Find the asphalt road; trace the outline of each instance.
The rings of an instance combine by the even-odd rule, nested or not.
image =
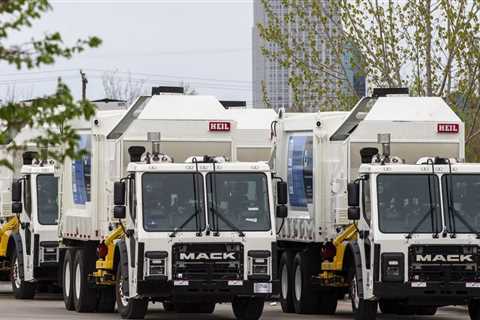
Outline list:
[[[22,300],[16,300],[12,297],[10,283],[0,283],[0,320],[36,320],[47,319],[51,320],[60,319],[74,320],[87,319],[120,319],[119,314],[96,314],[92,318],[92,314],[81,314],[74,312],[70,312],[64,309],[63,301],[60,295],[45,294],[41,294],[36,297],[34,301]],[[227,304],[217,305],[215,313],[211,315],[183,314],[165,313],[160,303],[155,304],[150,304],[148,313],[146,319],[171,320],[175,319],[190,320],[234,320],[230,305]],[[340,302],[336,316],[304,315],[283,314],[279,305],[266,304],[262,319],[267,320],[296,320],[313,319],[317,320],[330,319],[352,319],[351,307],[347,301]],[[380,315],[377,319],[394,320],[412,320],[416,319],[421,320],[456,320],[469,319],[466,309],[461,307],[447,307],[439,310],[435,316],[386,316]]]

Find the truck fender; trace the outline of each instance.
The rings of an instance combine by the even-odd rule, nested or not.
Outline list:
[[[23,261],[24,255],[23,250],[23,246],[21,237],[19,233],[16,232],[11,235],[11,238],[13,238],[14,248],[12,246],[12,250],[10,253],[10,258],[13,254],[13,250],[16,250],[18,259],[19,267],[20,279],[24,280],[24,259]]]
[[[354,268],[357,280],[358,292],[359,298],[364,298],[363,285],[363,280],[362,261],[360,247],[356,241],[352,241],[348,243],[346,252],[345,253],[345,258],[350,260],[345,264],[349,267],[348,271],[352,268]]]
[[[124,295],[128,297],[129,295],[129,285],[128,254],[127,247],[124,239],[123,239],[119,241],[118,240],[116,248],[117,247],[118,248],[119,256],[119,262],[118,266],[120,269],[123,284],[122,288],[123,288]]]

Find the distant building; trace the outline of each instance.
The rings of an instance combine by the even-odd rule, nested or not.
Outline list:
[[[262,82],[264,82],[268,99],[273,108],[277,109],[282,108],[289,109],[293,103],[292,93],[288,83],[289,71],[281,66],[275,61],[271,61],[262,54],[262,48],[266,45],[258,33],[257,24],[267,24],[268,18],[260,0],[254,0],[254,26],[252,32],[253,54],[252,58],[253,64],[252,76],[253,78],[253,106],[261,108],[265,107],[262,87]],[[350,54],[346,53],[344,57],[343,65],[347,72],[347,78],[352,81],[356,92],[363,96],[365,91],[365,77],[359,76],[358,71],[353,70],[350,60]],[[321,60],[325,62],[334,60],[326,45],[327,35],[319,31],[317,43],[319,47],[316,49],[320,52]],[[302,32],[295,24],[285,26],[291,36],[301,39],[307,37],[306,32]],[[284,14],[284,7],[281,0],[270,0],[273,10],[280,15]],[[333,67],[332,73],[340,73],[342,67],[339,63],[338,67]],[[269,49],[275,50],[274,44],[267,44]],[[316,111],[317,106],[312,106],[310,111]],[[326,72],[324,77],[331,77]]]

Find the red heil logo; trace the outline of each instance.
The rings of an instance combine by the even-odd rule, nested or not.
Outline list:
[[[216,121],[214,122],[209,122],[209,131],[223,132],[227,132],[231,130],[231,126],[230,122],[222,122]]]
[[[459,124],[449,124],[439,123],[437,126],[437,132],[440,133],[458,133],[459,131]]]

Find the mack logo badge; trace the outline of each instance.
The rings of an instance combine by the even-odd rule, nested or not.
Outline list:
[[[455,254],[445,255],[438,254],[436,255],[429,254],[425,255],[421,255],[420,254],[416,255],[416,261],[419,262],[474,262],[472,256],[472,255]]]
[[[181,260],[236,260],[235,256],[235,252],[228,252],[220,253],[222,252],[214,253],[185,253],[181,252],[179,258]]]

